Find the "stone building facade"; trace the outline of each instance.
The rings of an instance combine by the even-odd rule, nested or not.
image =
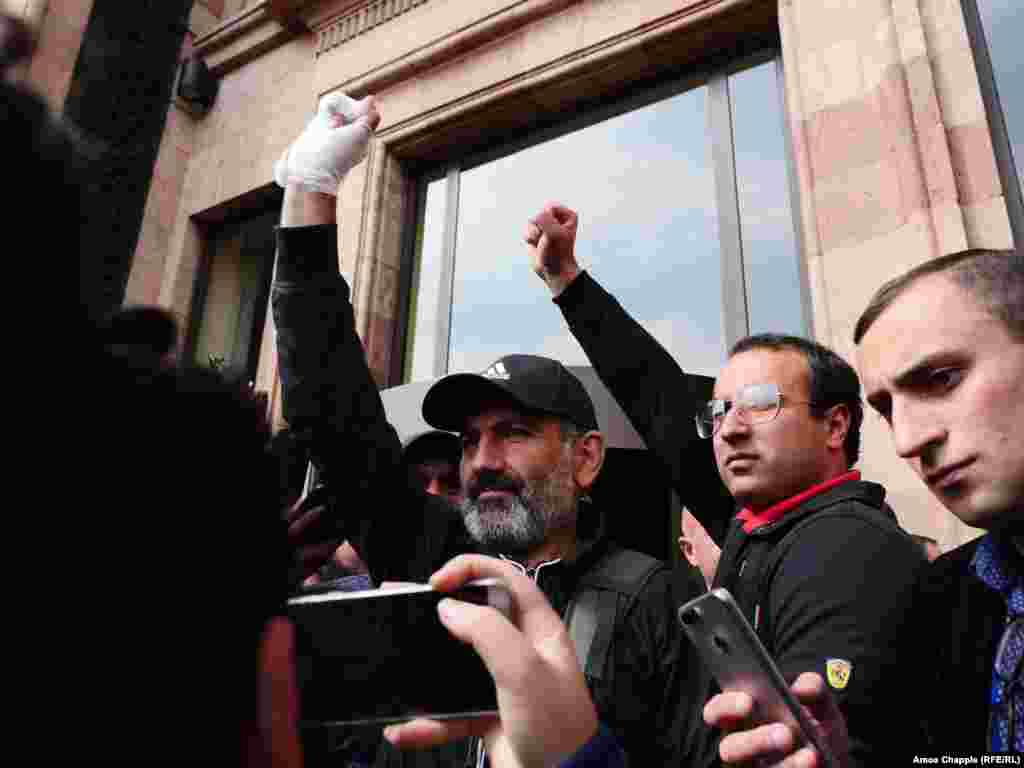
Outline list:
[[[280,418],[271,322],[266,310],[267,234],[281,197],[271,181],[274,162],[309,119],[320,96],[339,89],[355,97],[375,93],[384,118],[365,161],[350,173],[338,197],[342,271],[352,287],[359,331],[381,386],[458,367],[455,347],[431,340],[434,362],[419,370],[410,363],[424,301],[440,302],[430,330],[453,335],[466,301],[452,263],[464,228],[497,213],[467,208],[472,169],[555,139],[572,143],[574,132],[706,87],[707,157],[713,246],[693,261],[715,260],[718,278],[705,292],[721,294],[720,347],[751,330],[758,274],[745,254],[758,230],[745,203],[738,138],[751,121],[740,117],[736,83],[730,108],[728,83],[749,61],[773,67],[780,125],[756,129],[779,134],[786,166],[781,195],[789,220],[792,294],[778,300],[798,303],[796,328],[852,357],[852,326],[869,297],[881,282],[926,259],[970,247],[1010,248],[1024,236],[1020,185],[1013,163],[1013,124],[1007,129],[997,78],[984,39],[982,0],[507,0],[197,0],[184,56],[202,60],[219,84],[214,106],[204,113],[179,100],[170,109],[127,290],[127,303],[158,303],[173,310],[188,330],[185,354],[230,358],[225,346],[235,349]],[[973,534],[941,509],[894,452],[882,425],[868,416],[861,468],[867,478],[884,482],[904,526],[953,547]],[[439,293],[423,288],[428,246],[443,254]],[[490,282],[512,285],[496,251],[521,253],[519,242],[496,244]],[[70,28],[79,5],[86,13],[90,2],[62,3],[61,23]],[[550,199],[545,182],[536,179],[536,208]],[[434,181],[440,208],[431,214],[430,188]],[[65,63],[31,65],[62,73]],[[633,136],[640,148],[659,142]],[[59,76],[51,94],[59,102]]]
[[[18,75],[39,91],[52,108],[59,111],[63,105],[68,92],[75,64],[92,6],[92,0],[70,0],[60,3],[60,12],[52,12],[50,0],[0,0],[0,12],[22,19],[36,30],[37,50],[31,61],[22,66]]]

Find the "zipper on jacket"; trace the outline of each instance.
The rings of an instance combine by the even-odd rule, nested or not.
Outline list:
[[[522,573],[539,586],[539,580],[540,572],[544,567],[557,564],[561,562],[562,558],[542,562],[531,568],[526,567],[517,561],[502,554],[500,558],[504,561],[514,566]],[[475,764],[475,768],[485,768],[486,764],[486,751],[482,737],[478,737],[476,747],[477,756]]]
[[[532,580],[534,583],[539,585],[539,576],[542,569],[548,566],[557,564],[563,561],[561,557],[556,559],[542,562],[531,568],[526,567],[517,561],[504,555],[499,555],[502,560],[516,567],[522,573]]]

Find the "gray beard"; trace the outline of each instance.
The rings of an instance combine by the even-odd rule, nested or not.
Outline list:
[[[465,526],[472,539],[485,551],[513,555],[525,555],[545,543],[551,531],[575,525],[577,516],[575,490],[568,462],[563,461],[544,479],[527,483],[523,491],[513,497],[483,500],[466,498],[460,506]]]

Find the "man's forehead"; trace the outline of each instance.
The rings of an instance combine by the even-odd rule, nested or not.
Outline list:
[[[504,403],[496,403],[492,404],[486,404],[475,414],[467,417],[463,431],[484,429],[504,422],[513,421],[524,422],[531,425],[540,425],[547,421],[557,421],[556,417],[539,412],[526,409],[514,404]]]
[[[882,311],[865,333],[857,347],[858,368],[863,381],[866,395],[892,387],[897,379],[922,361],[939,358],[943,355],[971,350],[973,340],[995,321],[969,294],[943,275],[930,275],[911,284]]]
[[[804,356],[798,350],[788,349],[756,348],[744,351],[732,356],[723,368],[716,380],[714,388],[714,397],[728,399],[734,397],[739,390],[752,385],[774,383],[783,391],[791,391],[795,387],[806,390],[809,386],[809,370]]]

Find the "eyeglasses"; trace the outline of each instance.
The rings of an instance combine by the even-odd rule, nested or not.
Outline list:
[[[999,642],[995,656],[994,669],[996,675],[1003,685],[1003,693],[1001,702],[1002,714],[1008,724],[1006,748],[1012,751],[1015,747],[1016,729],[1016,711],[1014,705],[1015,692],[1021,681],[1022,663],[1024,659],[1024,616],[1018,616],[1008,623]],[[992,730],[996,725],[995,710],[990,715],[989,732],[989,745],[992,745]]]
[[[697,432],[700,437],[707,439],[717,433],[729,412],[735,410],[738,418],[747,425],[759,424],[772,421],[777,417],[783,405],[783,400],[790,404],[805,404],[813,406],[820,406],[817,402],[790,400],[780,392],[776,384],[756,384],[741,389],[733,400],[721,399],[713,399],[698,407],[695,417]]]

